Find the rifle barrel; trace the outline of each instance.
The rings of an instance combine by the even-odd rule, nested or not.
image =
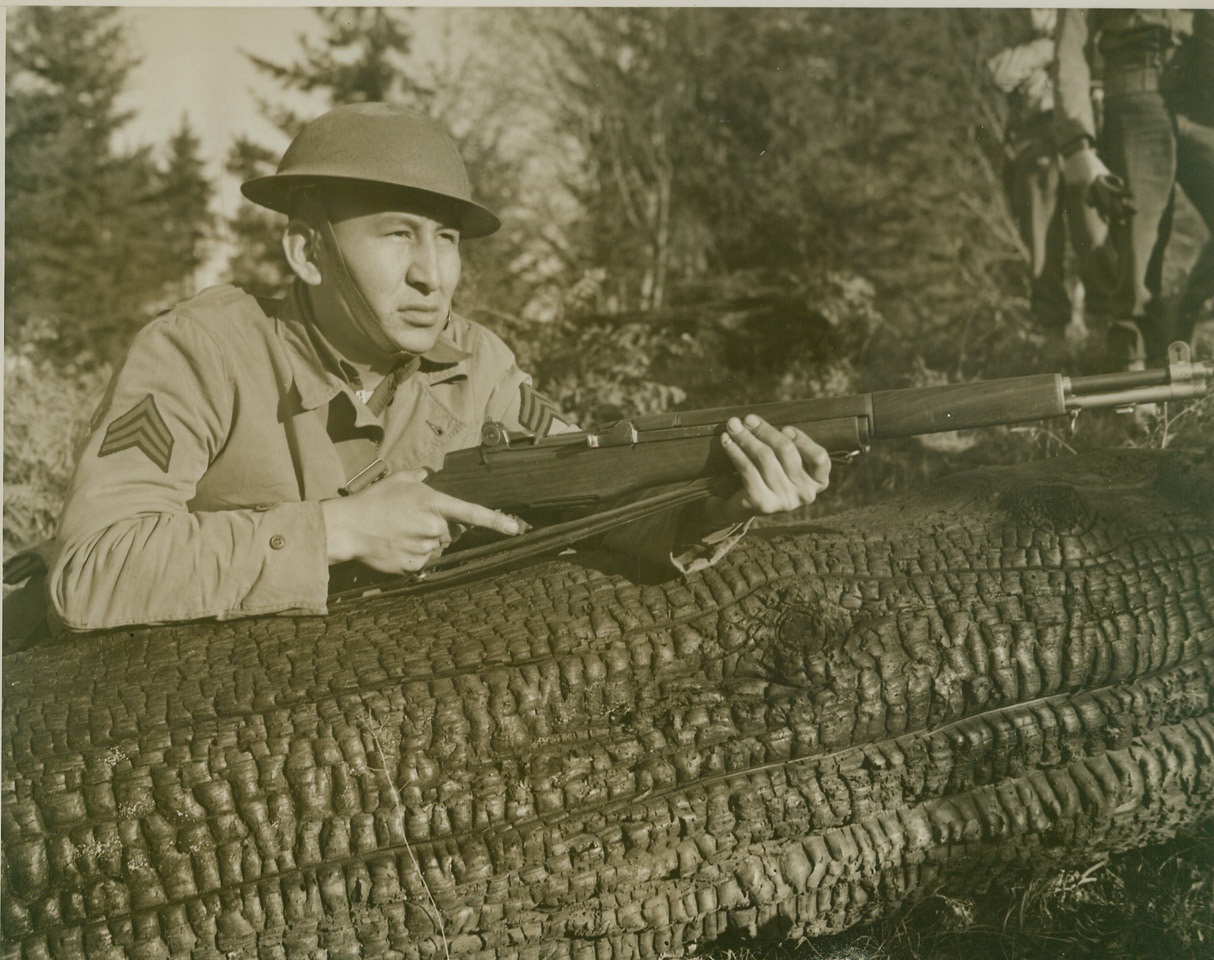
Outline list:
[[[1207,361],[1189,362],[1187,349],[1183,344],[1173,345],[1171,361],[1166,368],[1094,375],[1064,379],[1068,410],[1096,409],[1197,398],[1207,395],[1214,377],[1214,363]]]
[[[1121,391],[1162,385],[1170,382],[1169,370],[1165,368],[1147,370],[1110,373],[1069,378],[1070,394],[1081,395]]]

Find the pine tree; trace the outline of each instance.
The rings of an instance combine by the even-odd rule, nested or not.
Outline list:
[[[38,344],[49,352],[105,358],[119,355],[131,333],[164,301],[166,289],[194,266],[178,245],[165,244],[166,229],[195,230],[204,205],[190,203],[187,223],[180,220],[166,226],[167,214],[183,215],[186,211],[165,209],[159,172],[149,147],[123,153],[113,150],[112,138],[131,118],[116,105],[137,61],[131,54],[114,8],[29,7],[10,10],[6,68],[6,343]]]
[[[228,251],[227,280],[257,296],[270,297],[281,295],[289,280],[290,272],[283,257],[281,244],[282,226],[281,217],[250,203],[242,202],[235,213],[226,223],[226,244]],[[229,150],[225,165],[229,175],[241,182],[274,172],[278,153],[241,135]]]
[[[319,42],[300,37],[301,53],[297,62],[283,65],[255,56],[249,57],[252,63],[282,88],[322,94],[333,104],[363,101],[394,101],[420,105],[429,92],[421,89],[407,76],[406,63],[412,41],[412,34],[398,12],[378,7],[369,8],[341,7],[315,10],[325,32]],[[296,130],[305,119],[286,109],[268,107],[266,111],[284,131]]]
[[[571,290],[585,277],[601,278],[585,307],[607,315],[724,309],[739,317],[781,288],[765,330],[734,319],[740,351],[768,338],[770,360],[806,343],[806,320],[823,320],[814,302],[843,275],[880,290],[906,339],[890,355],[901,364],[925,348],[924,325],[930,326],[933,351],[956,352],[958,316],[999,309],[1019,287],[1014,274],[1023,267],[998,228],[1001,186],[991,159],[991,112],[982,81],[984,60],[1002,44],[1008,18],[1000,11],[941,10],[583,8],[524,14],[537,55],[513,54],[517,63],[547,66],[541,98],[555,119],[552,127],[576,142],[562,180],[580,211],[562,224],[567,285]],[[834,332],[850,325],[825,317]]]
[[[196,292],[195,274],[205,263],[214,228],[214,216],[208,208],[213,190],[205,171],[205,165],[199,154],[201,142],[184,114],[180,126],[169,142],[166,165],[157,173],[158,189],[155,197],[159,210],[164,245],[162,263],[167,268],[165,280],[170,300],[176,301],[188,298]]]
[[[387,100],[422,107],[427,92],[408,81],[401,67],[410,49],[411,35],[399,13],[383,8],[320,8],[314,11],[325,29],[319,42],[300,36],[300,59],[286,65],[255,56],[248,57],[255,67],[284,90],[294,90],[320,95],[328,106],[354,102]],[[228,222],[230,245],[229,276],[232,282],[259,296],[280,295],[291,276],[281,254],[282,217],[245,203]],[[279,153],[241,136],[230,150],[226,164],[229,174],[241,181],[273,173]],[[260,111],[290,140],[310,118],[264,97],[259,102]]]
[[[821,45],[803,11],[591,8],[537,16],[536,34],[551,66],[550,100],[557,126],[578,140],[582,168],[567,183],[584,211],[583,227],[569,239],[584,261],[604,268],[607,278],[598,307],[607,312],[645,311],[666,307],[675,285],[762,265],[771,271],[786,268],[798,251],[788,226],[794,207],[788,201],[784,171],[793,157],[804,158],[810,139],[805,106],[814,96]]]

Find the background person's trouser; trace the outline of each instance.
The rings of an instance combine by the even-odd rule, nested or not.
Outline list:
[[[1109,238],[1122,269],[1111,295],[1115,319],[1134,322],[1144,342],[1132,347],[1128,341],[1121,347],[1139,354],[1118,359],[1140,359],[1143,348],[1148,360],[1158,362],[1165,356],[1168,337],[1161,301],[1163,257],[1171,231],[1175,186],[1178,182],[1202,217],[1208,229],[1214,230],[1214,129],[1172,112],[1159,85],[1161,69],[1153,66],[1118,68],[1110,63],[1106,72],[1103,129],[1099,151],[1112,172],[1124,178],[1134,197],[1135,213],[1127,225],[1111,229]]]
[[[1043,331],[1060,333],[1072,319],[1072,301],[1067,282],[1067,240],[1076,254],[1079,277],[1084,284],[1088,305],[1102,312],[1101,290],[1109,286],[1109,268],[1101,258],[1107,255],[1107,226],[1093,208],[1085,204],[1079,189],[1065,186],[1050,127],[1050,114],[1045,114],[1030,126],[1004,167],[1004,185],[1013,219],[1030,256],[1032,314]]]
[[[1009,206],[1021,237],[1029,252],[1031,277],[1031,305],[1034,318],[1044,330],[1064,328],[1070,320],[1071,298],[1065,282],[1066,224],[1064,206],[1060,201],[1060,171],[1050,143],[1036,141],[1021,150],[1006,166],[1004,177]]]

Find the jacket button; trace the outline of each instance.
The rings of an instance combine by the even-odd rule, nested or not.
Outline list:
[[[270,547],[275,550],[281,550],[285,545],[285,538],[281,535],[275,534],[270,538],[269,543]]]

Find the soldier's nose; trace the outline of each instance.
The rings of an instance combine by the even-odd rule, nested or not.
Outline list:
[[[432,238],[424,238],[416,246],[413,259],[409,267],[407,278],[412,285],[427,292],[438,286],[438,256],[436,246]]]

